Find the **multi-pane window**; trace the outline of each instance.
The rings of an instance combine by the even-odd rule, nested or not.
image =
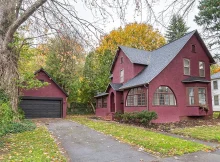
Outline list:
[[[105,96],[106,97],[101,97],[97,99],[97,108],[107,108],[107,97]]]
[[[213,89],[218,89],[218,82],[217,81],[213,81]]]
[[[107,108],[107,97],[103,97],[102,100],[102,106],[103,108]]]
[[[214,98],[214,105],[219,105],[219,100],[218,95],[215,95]]]
[[[102,108],[102,98],[98,98],[97,103],[97,108]]]
[[[120,74],[120,83],[123,83],[124,81],[124,69],[121,69]]]
[[[188,89],[188,105],[196,106],[201,105],[206,105],[207,103],[207,99],[206,88],[204,87],[190,87],[186,88]]]
[[[199,62],[199,76],[201,77],[205,77],[205,63],[200,61]]]
[[[198,92],[199,104],[204,105],[206,104],[206,89],[204,88],[198,88]]]
[[[176,105],[176,101],[174,93],[173,93],[169,87],[165,86],[161,86],[155,91],[154,95],[153,104],[156,105]]]
[[[184,59],[183,63],[184,61],[184,75],[190,75],[190,60],[188,59]]]
[[[189,101],[189,105],[194,105],[195,103],[194,89],[195,88],[190,88],[188,89]]]
[[[127,106],[145,106],[146,104],[146,93],[143,88],[133,88],[135,89],[131,89],[128,94],[127,96],[126,105]]]

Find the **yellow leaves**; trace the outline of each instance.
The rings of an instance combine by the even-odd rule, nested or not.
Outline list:
[[[151,51],[160,47],[165,44],[165,38],[156,30],[154,30],[152,26],[147,24],[141,23],[130,23],[123,28],[119,28],[110,32],[108,35],[106,35],[101,39],[99,47],[96,49],[98,53],[104,53],[104,51],[109,50],[110,50],[114,55],[116,51],[118,46],[121,45],[132,47],[133,47],[146,50]]]

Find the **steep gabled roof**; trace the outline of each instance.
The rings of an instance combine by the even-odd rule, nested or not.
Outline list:
[[[131,48],[123,46],[119,46],[120,49],[122,50],[132,63],[137,64],[148,65],[149,63],[149,59],[148,59],[150,55],[151,52],[149,51],[141,50],[133,48]]]
[[[43,72],[50,78],[51,78],[51,79],[60,90],[68,97],[68,95],[56,82],[43,68],[41,68],[34,73],[35,75],[42,71]]]
[[[121,49],[124,53],[133,64],[148,65],[149,61],[150,54],[151,52],[149,51],[141,50],[133,48],[122,46],[120,46],[119,45],[118,50],[113,61],[110,72],[112,73],[112,71],[119,54],[119,52]]]
[[[135,77],[130,80],[123,85],[120,89],[124,89],[128,88],[142,85],[147,84],[155,78],[175,57],[181,50],[186,44],[193,35],[195,34],[198,39],[202,45],[202,46],[206,52],[209,58],[211,63],[213,63],[215,62],[205,45],[198,33],[197,30],[195,30],[186,34],[182,37],[170,43],[165,45],[158,49],[151,52],[150,51],[149,63],[147,67]]]
[[[107,92],[109,88],[110,87],[114,88],[112,89],[116,91],[120,91],[119,88],[124,84],[120,83],[109,83],[109,84],[105,92]]]
[[[211,74],[211,79],[220,79],[220,72],[219,72],[217,73],[216,73],[212,75]]]

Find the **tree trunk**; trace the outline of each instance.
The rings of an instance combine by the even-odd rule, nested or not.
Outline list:
[[[95,113],[95,108],[92,102],[89,102],[92,108],[94,113]]]
[[[0,48],[0,89],[3,89],[9,97],[12,108],[12,109],[15,113],[17,111],[18,101],[18,88],[17,84],[18,78],[17,65],[17,61],[16,54],[12,54],[14,53],[8,49],[6,50],[2,50],[4,49]]]

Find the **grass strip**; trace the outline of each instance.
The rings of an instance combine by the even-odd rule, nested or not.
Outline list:
[[[59,150],[57,145],[46,128],[42,126],[38,128],[37,128],[33,131],[28,131],[21,133],[8,135],[1,138],[1,141],[5,142],[4,143],[4,147],[0,148],[0,161],[6,162],[11,161],[17,161],[28,162],[32,161],[37,162],[43,162],[41,161],[48,162],[58,161],[61,162],[66,161],[66,159],[61,153]]]
[[[220,142],[220,126],[196,126],[198,127],[188,128],[180,129],[176,129],[172,130],[172,133],[180,134],[185,136],[189,136],[195,138],[207,141]]]
[[[173,137],[150,131],[140,127],[131,126],[114,122],[110,122],[98,120],[92,120],[85,117],[75,116],[69,116],[68,118],[79,123],[87,126],[93,129],[108,135],[110,135],[123,142],[128,143],[132,145],[144,148],[145,151],[154,154],[158,156],[167,156],[182,155],[186,153],[190,153],[202,150],[203,151],[210,151],[212,148],[204,145],[189,141]]]

